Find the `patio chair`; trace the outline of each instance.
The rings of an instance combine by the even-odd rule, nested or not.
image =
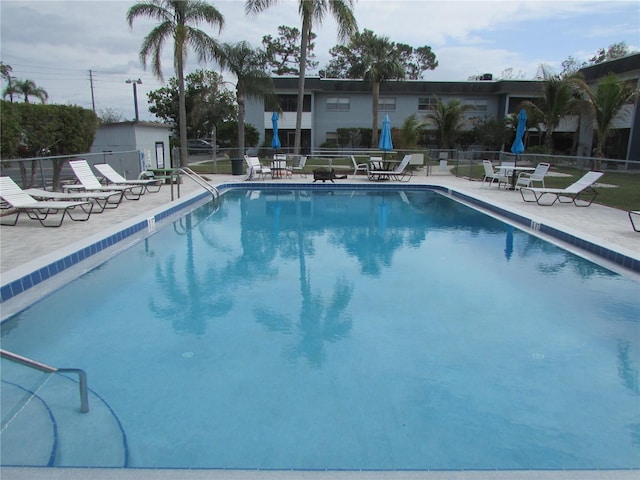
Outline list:
[[[56,192],[35,188],[23,190],[24,192],[38,200],[78,201],[90,201],[94,203],[94,207],[92,213],[101,213],[106,209],[110,209],[117,208],[124,198],[124,191],[100,192],[89,192],[85,191],[71,192]]]
[[[367,163],[362,163],[358,164],[356,160],[354,155],[350,155],[350,156],[354,169],[353,175],[356,176],[358,171],[362,172],[366,175],[369,169]]]
[[[94,164],[94,168],[102,175],[106,178],[108,184],[131,186],[143,186],[143,192],[155,193],[159,191],[162,185],[162,179],[151,179],[129,180],[118,173],[111,165],[105,163],[103,164]]]
[[[379,171],[380,170],[384,170],[383,163],[383,157],[380,157],[376,156],[374,157],[370,157],[369,162],[369,169],[371,170],[375,170]]]
[[[269,174],[273,177],[273,173],[270,167],[262,165],[258,157],[245,155],[244,157],[246,162],[248,166],[248,171],[247,180],[252,180],[254,175],[255,174],[259,175],[264,179]]]
[[[12,208],[17,212],[13,223],[2,223],[3,226],[15,226],[20,216],[24,211],[31,220],[38,220],[43,227],[60,227],[66,215],[74,221],[84,221],[88,220],[93,210],[93,204],[89,201],[39,201],[26,193],[9,177],[0,177],[0,197]],[[50,223],[45,221],[50,215],[54,215],[62,212],[58,223]],[[78,211],[83,211],[78,218],[73,214]]]
[[[307,156],[300,156],[297,165],[293,165],[291,168],[292,173],[296,173],[297,172],[300,176],[301,177],[305,177],[306,179],[306,174],[304,171],[305,166],[307,158]]]
[[[144,192],[144,187],[140,185],[113,185],[107,186],[103,185],[93,173],[89,165],[86,160],[77,160],[68,162],[80,184],[63,185],[63,189],[67,191],[74,190],[79,190],[101,192],[108,192],[119,191],[123,192],[125,198],[133,200],[138,200]]]
[[[511,169],[516,166],[516,162],[514,161],[504,161],[500,163],[500,168],[504,174],[508,177],[512,175],[515,172]]]
[[[518,176],[515,186],[516,190],[521,186],[529,187],[533,186],[533,182],[539,182],[544,189],[545,187],[544,178],[550,168],[550,164],[542,162],[538,164],[533,172],[521,172]]]
[[[275,178],[288,178],[292,177],[292,169],[287,166],[287,154],[274,154],[273,159],[271,163],[272,177]]]
[[[509,184],[509,179],[506,174],[500,173],[495,172],[492,164],[490,160],[483,160],[484,176],[482,181],[481,188],[484,187],[485,182],[489,181],[491,186],[494,182],[498,181],[498,188],[500,188],[500,185],[504,184],[505,186]]]
[[[640,218],[640,211],[629,211],[628,214],[629,219],[631,223],[633,230],[637,232],[640,232],[640,222],[637,226],[635,222],[638,218],[639,220]],[[636,218],[636,219],[634,222],[634,218]]]
[[[370,180],[383,180],[387,179],[400,181],[401,182],[406,180],[408,182],[413,174],[411,171],[407,171],[406,169],[411,160],[412,156],[409,154],[404,156],[403,160],[392,170],[368,170],[368,176]]]
[[[520,191],[522,198],[525,202],[535,202],[539,205],[544,206],[551,206],[557,202],[564,203],[572,203],[576,206],[583,207],[589,207],[599,193],[593,188],[593,184],[603,175],[603,172],[589,171],[577,181],[563,189],[553,188],[543,188],[521,187]],[[554,199],[549,203],[542,203],[541,200],[546,196],[550,196]],[[587,203],[579,204],[578,201],[583,201]]]

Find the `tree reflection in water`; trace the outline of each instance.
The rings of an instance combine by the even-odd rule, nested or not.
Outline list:
[[[254,308],[254,315],[257,321],[273,331],[279,332],[296,333],[298,337],[297,343],[291,349],[290,354],[292,361],[304,356],[312,366],[319,366],[323,363],[325,343],[334,342],[348,335],[352,327],[352,320],[346,311],[354,290],[354,286],[343,277],[339,277],[335,282],[333,295],[327,307],[322,295],[312,292],[308,269],[306,263],[306,255],[309,250],[313,250],[313,242],[305,239],[305,231],[303,227],[303,216],[300,191],[295,191],[294,195],[295,203],[295,245],[290,242],[285,243],[286,249],[290,254],[294,248],[298,256],[300,297],[301,304],[298,320],[294,323],[288,315],[262,307]],[[278,204],[277,214],[279,223],[282,213],[282,207]]]
[[[156,277],[158,284],[158,295],[149,300],[150,309],[157,318],[170,320],[175,331],[200,335],[205,333],[207,323],[209,319],[223,316],[231,310],[233,303],[232,298],[218,289],[209,287],[220,282],[219,273],[214,267],[207,268],[203,276],[197,276],[196,271],[193,238],[194,231],[193,224],[194,214],[190,214],[184,217],[184,226],[178,223],[174,224],[175,231],[183,234],[186,238],[186,259],[184,273],[177,273],[175,254],[168,257],[164,266],[156,264]],[[196,211],[195,218],[199,215],[206,217],[210,216],[213,212],[204,208]],[[185,282],[180,281],[183,277]]]
[[[201,334],[205,332],[208,319],[221,317],[232,311],[234,295],[229,292],[238,286],[261,283],[276,278],[280,267],[278,260],[297,260],[299,272],[300,307],[297,320],[292,320],[291,314],[261,306],[253,310],[256,320],[273,332],[299,333],[299,342],[291,351],[292,358],[306,357],[313,365],[321,365],[324,345],[347,336],[352,326],[348,306],[354,291],[354,285],[341,275],[335,280],[330,298],[313,289],[306,257],[316,255],[315,241],[322,236],[357,260],[363,273],[376,278],[392,264],[394,255],[400,248],[418,246],[425,241],[428,233],[440,230],[468,231],[474,234],[487,233],[507,236],[501,248],[507,261],[542,253],[537,269],[546,273],[555,273],[572,266],[582,277],[611,274],[595,264],[585,262],[553,245],[478,212],[433,191],[359,191],[299,190],[290,188],[258,193],[254,202],[251,191],[242,196],[230,196],[225,202],[239,205],[241,254],[233,256],[233,247],[225,252],[217,239],[217,228],[227,213],[226,208],[213,212],[205,208],[185,217],[175,230],[187,239],[184,273],[177,267],[175,255],[156,267],[159,294],[148,300],[155,315],[169,318],[177,331]],[[198,232],[207,246],[218,251],[213,257],[210,250],[194,252],[194,232]],[[199,264],[196,270],[196,252]]]

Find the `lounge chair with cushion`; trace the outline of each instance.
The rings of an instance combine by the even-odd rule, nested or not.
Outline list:
[[[564,203],[572,203],[576,206],[585,207],[589,207],[599,193],[593,188],[593,184],[603,175],[603,172],[589,171],[577,181],[563,189],[553,188],[543,188],[521,187],[520,191],[522,198],[525,202],[535,202],[539,205],[550,206],[557,202]],[[540,202],[546,197],[551,197],[553,200],[549,203]]]
[[[112,185],[108,186],[102,185],[98,179],[93,173],[89,165],[86,160],[77,160],[68,162],[80,184],[63,185],[63,189],[67,191],[78,190],[101,192],[112,191],[119,191],[124,193],[125,198],[133,200],[138,200],[144,192],[144,186],[138,185]]]
[[[15,226],[22,212],[27,214],[30,219],[39,221],[42,226],[47,227],[60,227],[66,215],[74,221],[85,221],[89,219],[93,209],[93,204],[89,201],[39,201],[26,193],[9,177],[0,177],[0,195],[10,208],[15,209],[16,215],[13,223],[2,223],[2,225],[9,226]],[[51,215],[55,215],[61,212],[61,215],[57,223],[44,222]],[[74,214],[77,212],[81,212],[78,217]]]
[[[502,173],[495,172],[492,164],[490,160],[483,160],[484,176],[482,181],[481,188],[484,186],[485,182],[489,181],[491,186],[494,182],[498,182],[498,188],[500,188],[500,185],[504,184],[505,186],[509,184],[509,179],[506,174]]]
[[[94,207],[92,213],[101,213],[106,209],[118,208],[124,197],[124,191],[100,192],[89,192],[85,191],[67,192],[56,192],[35,188],[25,189],[24,192],[38,200],[78,201],[90,201],[94,203]]]
[[[534,182],[539,182],[544,189],[545,187],[544,178],[550,168],[550,164],[542,162],[538,164],[533,172],[521,172],[518,176],[515,186],[516,190],[521,186],[529,187],[533,186]]]
[[[401,182],[404,181],[409,181],[412,175],[412,171],[407,171],[406,169],[411,160],[412,156],[409,154],[404,156],[403,160],[392,170],[375,170],[369,169],[368,174],[369,179],[374,180],[396,180]]]
[[[244,157],[246,162],[248,166],[248,171],[247,180],[252,180],[255,175],[260,175],[262,179],[266,178],[266,175],[273,175],[271,168],[267,166],[263,166],[260,162],[259,158],[254,156],[249,156],[245,155]]]
[[[105,163],[103,164],[94,164],[94,168],[102,175],[106,178],[108,184],[131,186],[143,186],[144,188],[143,192],[147,192],[154,193],[159,191],[162,185],[162,179],[151,179],[129,180],[118,173],[111,165]]]

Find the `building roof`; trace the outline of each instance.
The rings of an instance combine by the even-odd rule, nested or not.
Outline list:
[[[611,73],[618,75],[625,74],[635,71],[640,75],[640,53],[633,53],[626,56],[592,65],[579,69],[587,82],[597,80]]]
[[[170,129],[173,127],[168,124],[158,122],[142,121],[138,121],[132,120],[134,121],[113,122],[109,123],[104,123],[99,126],[101,128],[107,128],[129,126],[139,126],[144,127],[159,128]]]
[[[532,91],[536,91],[543,82],[539,80],[483,80],[450,82],[436,81],[406,80],[408,81],[383,81],[380,88],[380,94],[391,93],[401,93],[417,95],[463,95],[467,94],[482,95],[509,93],[513,95],[520,93],[530,95]],[[371,94],[371,82],[363,80],[339,79],[330,79],[315,77],[307,77],[305,81],[305,90],[326,93],[358,93]],[[297,91],[298,85],[298,77],[273,77],[276,89]]]

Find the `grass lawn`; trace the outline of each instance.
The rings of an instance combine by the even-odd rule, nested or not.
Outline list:
[[[598,194],[594,202],[603,205],[627,211],[640,209],[640,174],[623,172],[609,171],[602,176],[597,183],[607,186],[601,187],[595,186]],[[566,167],[552,167],[551,172],[563,173],[571,176],[545,176],[545,185],[549,188],[565,188],[582,177],[585,172],[574,168]],[[471,167],[471,177],[478,180],[482,180],[484,173],[482,165]],[[470,170],[468,166],[460,166],[460,175],[465,176],[470,176]]]

